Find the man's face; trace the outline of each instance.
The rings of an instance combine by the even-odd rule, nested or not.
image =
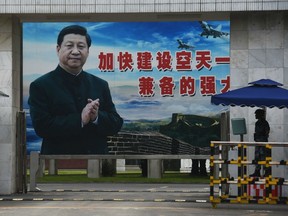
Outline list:
[[[86,61],[89,54],[89,48],[86,41],[86,37],[78,34],[68,34],[64,36],[62,44],[59,47],[57,44],[57,53],[59,58],[59,62],[60,66],[64,68],[67,71],[74,74],[78,74],[82,69],[82,68]]]
[[[261,113],[257,112],[255,112],[255,118],[257,119],[261,119],[263,116]]]
[[[259,119],[259,114],[257,113],[255,113],[255,119]]]

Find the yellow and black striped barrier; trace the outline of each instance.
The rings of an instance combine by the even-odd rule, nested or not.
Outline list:
[[[211,147],[210,162],[210,197],[209,199],[213,207],[220,203],[230,203],[237,204],[235,203],[247,204],[251,203],[256,204],[288,204],[288,200],[287,196],[282,196],[282,187],[288,186],[288,181],[284,177],[272,177],[272,166],[278,165],[288,166],[288,161],[283,159],[279,160],[273,160],[272,153],[273,148],[280,147],[288,147],[288,143],[245,142],[217,141],[212,141],[210,147]],[[247,148],[258,146],[256,145],[265,146],[265,160],[261,161],[252,160],[248,160],[247,153]],[[250,177],[247,173],[247,166],[257,164],[261,165],[265,168],[266,176],[256,177]],[[235,170],[237,170],[237,177],[230,177],[229,174],[223,175],[222,170],[222,165],[226,165],[235,166]],[[222,150],[224,146],[228,149],[237,149],[237,158],[228,160],[228,158],[224,158]],[[226,189],[232,185],[235,185],[236,189],[236,195],[231,195],[224,190],[224,184]],[[214,189],[218,186],[218,192]]]

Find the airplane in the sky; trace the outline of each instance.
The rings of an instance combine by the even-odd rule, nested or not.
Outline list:
[[[202,36],[206,36],[207,39],[209,36],[213,36],[213,38],[221,37],[223,36],[227,36],[230,34],[226,32],[223,32],[221,31],[222,27],[221,23],[220,25],[219,25],[215,28],[214,28],[206,22],[204,21],[199,21],[200,24],[203,30],[203,32],[199,35]]]
[[[187,44],[183,42],[181,41],[183,40],[177,39],[178,45],[179,43],[178,49],[193,49],[196,47]]]

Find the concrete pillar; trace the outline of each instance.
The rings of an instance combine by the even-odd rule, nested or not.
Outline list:
[[[30,191],[37,191],[37,184],[36,182],[37,174],[39,171],[39,153],[37,152],[31,152],[30,155]]]
[[[44,176],[45,174],[45,168],[46,170],[45,165],[45,159],[39,159],[39,163],[38,161],[39,165],[39,169],[37,173],[37,177],[40,178]]]
[[[2,15],[0,18],[0,91],[1,91],[10,96],[8,97],[0,96],[0,169],[0,194],[11,194],[16,192],[17,179],[16,178],[16,117],[17,113],[20,109],[21,103],[21,99],[20,94],[21,90],[20,79],[21,75],[20,71],[21,41],[21,26],[19,20],[10,15]]]
[[[162,178],[163,168],[162,160],[160,159],[149,159],[147,163],[148,163],[148,178]]]
[[[49,162],[49,175],[57,175],[58,174],[57,165],[57,161],[54,159],[50,159]]]
[[[125,161],[126,163],[125,159],[117,159],[116,162],[116,171],[119,172],[117,171],[124,172],[125,172],[126,168],[125,167]]]
[[[98,178],[101,176],[101,172],[100,169],[101,171],[100,161],[102,160],[98,159],[89,159],[88,161],[87,174],[88,178]]]
[[[192,160],[190,159],[181,159],[181,165],[180,172],[183,173],[190,173],[191,171],[192,164]]]

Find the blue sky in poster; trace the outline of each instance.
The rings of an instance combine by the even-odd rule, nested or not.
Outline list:
[[[229,35],[216,38],[210,37],[206,38],[200,36],[202,29],[198,21],[192,22],[101,22],[69,23],[54,22],[48,23],[23,23],[23,62],[24,98],[27,98],[28,87],[30,82],[41,75],[54,69],[58,63],[58,59],[56,53],[56,41],[59,31],[64,27],[71,24],[79,24],[86,27],[92,39],[92,45],[90,49],[90,54],[84,69],[87,71],[108,81],[110,85],[113,98],[118,111],[126,119],[132,120],[141,119],[159,119],[171,117],[171,113],[178,113],[204,115],[212,115],[219,112],[223,107],[214,106],[210,104],[210,96],[201,96],[198,83],[195,96],[179,96],[177,83],[181,76],[192,76],[196,79],[203,75],[214,75],[218,81],[230,74],[229,64],[214,65],[211,70],[204,69],[197,71],[194,67],[191,71],[179,72],[174,70],[165,72],[154,70],[151,72],[139,72],[135,67],[133,71],[119,72],[116,67],[114,72],[100,72],[97,68],[99,63],[98,56],[100,52],[113,53],[116,57],[119,52],[127,52],[132,53],[134,58],[137,52],[150,51],[154,57],[158,51],[170,51],[173,57],[175,52],[179,51],[177,39],[181,39],[184,42],[195,47],[192,51],[193,59],[196,50],[210,50],[213,58],[221,56],[230,56],[230,40]],[[141,97],[138,93],[138,78],[142,76],[153,76],[156,82],[154,97]],[[173,76],[176,85],[174,97],[161,97],[157,81],[164,76]],[[209,24],[215,27],[221,24],[223,32],[230,32],[230,21],[208,21]],[[217,83],[218,91],[222,87]]]

